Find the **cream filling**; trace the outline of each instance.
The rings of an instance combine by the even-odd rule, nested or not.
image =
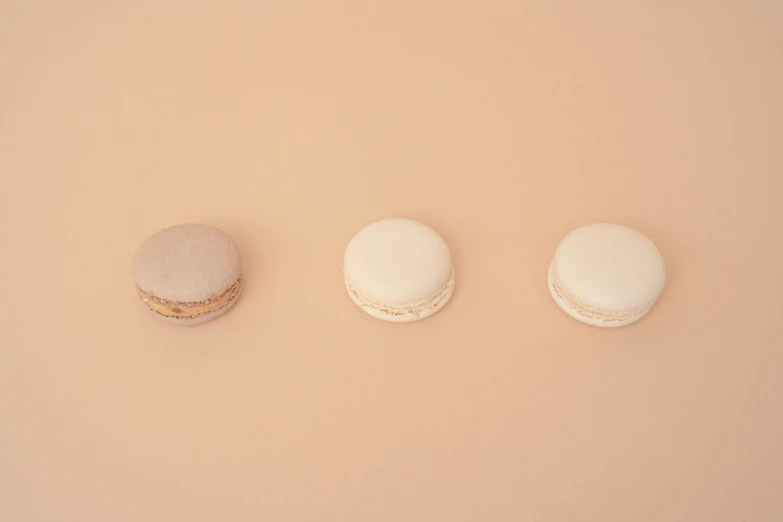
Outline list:
[[[144,291],[137,287],[137,292],[144,302],[152,311],[168,317],[177,318],[191,318],[211,312],[222,307],[238,293],[242,281],[241,277],[230,288],[223,293],[206,301],[187,303],[189,302],[177,302],[165,300],[154,296]]]
[[[626,312],[605,312],[580,302],[563,289],[558,283],[554,275],[550,278],[552,287],[557,296],[567,303],[573,309],[579,314],[591,319],[600,320],[606,322],[619,322],[626,321],[645,314],[650,310],[654,303],[652,303],[642,308]]]
[[[453,268],[449,279],[445,286],[432,297],[421,301],[399,305],[386,304],[371,298],[359,291],[349,283],[347,276],[345,278],[346,287],[362,308],[367,307],[389,315],[399,316],[408,314],[419,315],[428,310],[436,307],[446,298],[450,295],[453,290],[455,279],[455,274]]]

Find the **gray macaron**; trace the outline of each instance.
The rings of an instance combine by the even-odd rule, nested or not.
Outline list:
[[[242,275],[240,254],[236,245],[230,237],[216,228],[199,224],[183,224],[161,230],[143,242],[135,254],[132,265],[133,278],[139,295],[151,313],[162,320],[179,325],[196,325],[212,320],[226,313],[235,303],[242,289]]]

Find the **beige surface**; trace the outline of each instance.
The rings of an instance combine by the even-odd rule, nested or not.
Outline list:
[[[211,521],[775,521],[783,519],[781,336],[782,249],[783,15],[779,2],[595,2],[451,1],[357,2],[177,2],[50,2],[0,1],[0,164],[2,212],[0,394],[0,521]],[[578,225],[603,220],[627,224],[652,237],[667,260],[668,284],[651,315],[631,327],[611,330],[585,327],[559,310],[546,291],[547,268],[559,239]],[[360,226],[389,215],[416,218],[439,231],[452,249],[459,284],[446,310],[418,323],[402,325],[373,320],[351,303],[342,283],[344,246]],[[138,243],[163,226],[194,221],[220,226],[239,243],[245,264],[246,290],[235,308],[217,321],[186,330],[155,321],[139,305],[129,270]]]

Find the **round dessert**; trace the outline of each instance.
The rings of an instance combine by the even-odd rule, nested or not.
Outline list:
[[[149,310],[157,317],[168,322],[180,325],[194,325],[203,323],[221,316],[234,305],[242,289],[242,278],[240,254],[235,243],[224,233],[216,228],[199,224],[183,224],[161,230],[142,243],[133,259],[132,271],[138,294]]]
[[[548,280],[550,293],[561,309],[574,318],[586,324],[604,327],[618,327],[636,322],[648,313],[663,289],[666,276],[664,260],[653,242],[641,233],[628,227],[607,223],[586,225],[573,231],[560,242],[549,269]]]
[[[347,246],[344,259],[344,274],[346,287],[352,300],[369,315],[389,322],[410,322],[425,318],[443,308],[452,296],[455,280],[449,248],[443,239],[432,229],[420,223],[405,219],[387,219],[370,224],[357,233]]]

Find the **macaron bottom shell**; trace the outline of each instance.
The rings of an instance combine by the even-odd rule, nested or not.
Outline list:
[[[231,309],[238,299],[243,289],[243,280],[240,278],[234,286],[228,290],[231,292],[228,298],[213,308],[190,315],[186,315],[188,306],[182,305],[183,311],[186,313],[182,315],[169,315],[153,309],[143,297],[141,300],[146,310],[157,318],[165,322],[181,326],[193,326],[205,323],[218,318],[223,315]]]
[[[348,293],[353,302],[365,312],[371,316],[389,322],[403,323],[417,321],[432,315],[444,307],[453,295],[455,283],[455,274],[453,268],[450,277],[442,289],[430,298],[424,301],[401,306],[381,303],[363,295],[353,287],[346,276],[345,282]]]
[[[567,295],[563,289],[558,285],[553,273],[553,267],[550,263],[548,274],[548,285],[551,296],[559,307],[571,317],[583,323],[594,326],[601,327],[619,327],[629,325],[643,318],[652,308],[654,302],[641,309],[625,313],[602,312],[591,308],[586,305],[581,305],[574,299]]]

